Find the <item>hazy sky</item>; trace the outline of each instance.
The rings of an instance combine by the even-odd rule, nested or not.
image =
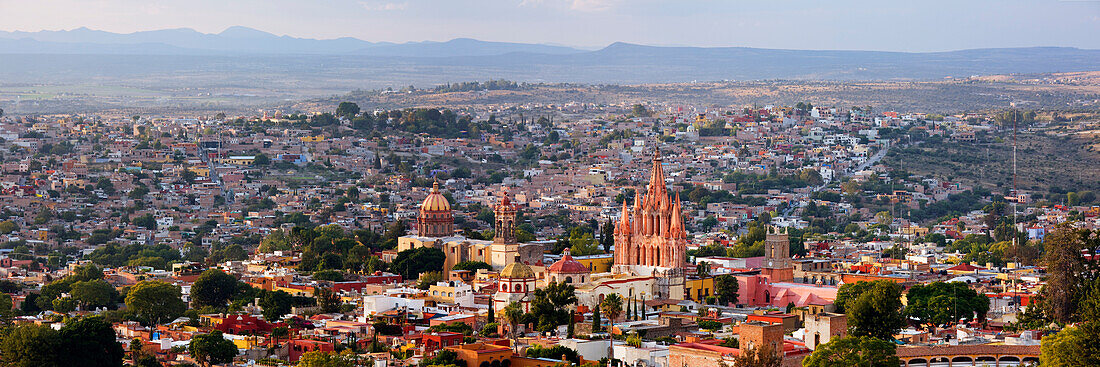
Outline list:
[[[804,49],[841,49],[931,51],[989,47],[1060,46],[1100,49],[1100,0],[905,0],[743,0],[293,0],[0,0],[0,29],[27,31],[69,29],[82,27],[118,32],[187,27],[212,34],[237,24],[281,35],[314,38],[354,37],[370,41],[439,41],[462,37],[494,41],[547,43],[598,48],[617,41],[655,45],[729,46]]]

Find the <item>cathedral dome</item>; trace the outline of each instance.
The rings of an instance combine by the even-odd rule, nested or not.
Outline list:
[[[561,259],[551,265],[548,269],[549,272],[567,274],[589,273],[590,271],[588,268],[579,262],[572,258],[567,247]]]
[[[519,262],[515,262],[506,266],[500,273],[499,276],[502,278],[533,278],[535,275],[531,268],[524,264]]]
[[[431,192],[423,202],[421,206],[421,211],[447,211],[452,210],[446,197],[441,194],[438,182],[435,182],[431,191]]]

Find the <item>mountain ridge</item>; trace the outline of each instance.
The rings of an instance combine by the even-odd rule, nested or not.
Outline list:
[[[999,74],[1020,74],[1100,70],[1100,50],[1058,47],[989,48],[931,52],[913,52],[850,50],[799,50],[741,47],[655,46],[618,42],[593,50],[541,44],[483,41],[471,38],[403,43],[371,42],[349,37],[322,40],[281,36],[245,27],[230,27],[214,35],[187,28],[168,29],[121,34],[82,28],[66,31],[0,32],[0,75],[12,80],[34,81],[33,75],[53,77],[57,73],[111,77],[108,69],[130,74],[138,70],[167,74],[231,69],[244,75],[275,73],[280,76],[309,78],[338,69],[342,75],[359,75],[358,80],[365,84],[411,80],[440,82],[478,78],[508,78],[515,81],[601,83],[644,83],[779,79],[824,80],[924,80]],[[195,61],[181,64],[184,56],[194,56]]]

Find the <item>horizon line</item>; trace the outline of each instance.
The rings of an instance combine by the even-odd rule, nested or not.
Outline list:
[[[602,46],[584,46],[555,42],[519,41],[500,41],[483,39],[469,36],[456,36],[447,40],[391,41],[380,40],[374,41],[352,36],[342,36],[330,38],[322,38],[304,37],[287,34],[279,34],[252,27],[240,25],[232,25],[216,33],[208,33],[189,27],[175,27],[139,30],[131,32],[116,32],[81,26],[68,29],[41,29],[36,31],[0,29],[0,32],[15,33],[69,32],[84,30],[120,35],[130,35],[150,32],[180,30],[190,31],[209,36],[219,36],[234,28],[250,30],[281,38],[288,38],[313,41],[329,41],[345,39],[351,39],[363,42],[375,44],[407,45],[431,43],[446,43],[458,40],[472,40],[482,42],[515,44],[524,45],[537,45],[570,48],[578,51],[589,52],[602,50],[617,44],[623,44],[637,46],[663,48],[686,48],[709,49],[736,48],[791,51],[806,51],[873,52],[919,54],[955,52],[973,50],[1043,48],[1065,48],[1094,51],[1099,49],[1087,48],[1076,46],[1037,45],[1023,46],[992,46],[938,50],[910,51],[879,49],[835,49],[785,48],[726,45],[716,46],[673,44],[656,44],[638,43],[626,41],[614,41]],[[19,40],[25,38],[2,38]],[[36,40],[40,42],[56,42]],[[109,43],[113,44],[128,44],[126,43]]]

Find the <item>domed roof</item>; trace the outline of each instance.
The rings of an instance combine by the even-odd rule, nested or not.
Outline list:
[[[438,181],[433,186],[430,193],[421,205],[421,210],[426,211],[447,211],[452,210],[446,197],[440,193]]]
[[[531,268],[524,264],[519,262],[515,262],[506,266],[500,273],[499,276],[502,278],[533,278],[535,275]]]
[[[579,262],[572,258],[567,247],[561,259],[551,265],[548,269],[548,271],[556,273],[567,273],[571,274],[578,273],[589,273],[590,271],[588,268]]]

